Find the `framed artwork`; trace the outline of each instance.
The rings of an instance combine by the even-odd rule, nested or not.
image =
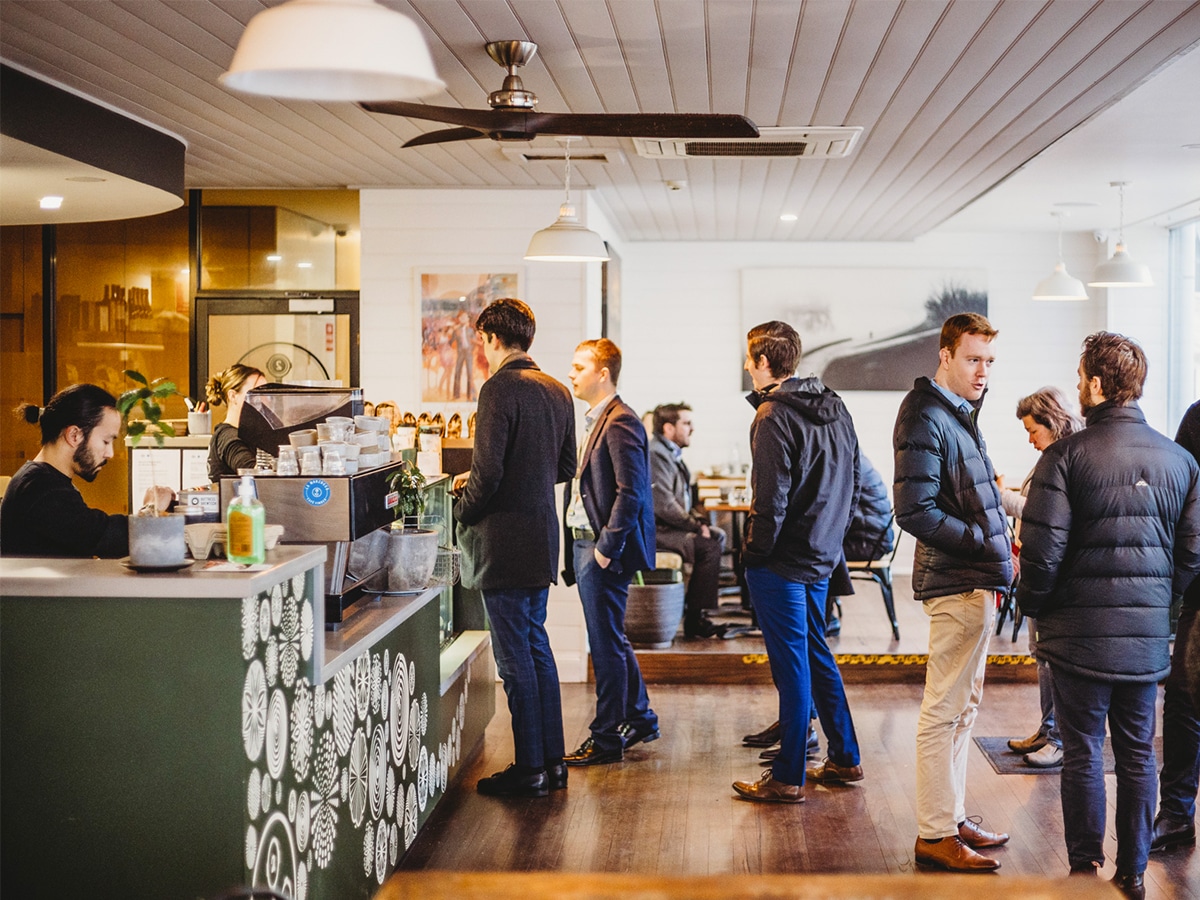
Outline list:
[[[815,268],[742,269],[742,354],[744,358],[744,335],[751,327],[774,319],[788,322],[800,333],[803,349],[798,375],[817,374],[828,387],[838,391],[909,391],[917,377],[932,374],[936,367],[941,325],[948,316],[966,311],[987,315],[988,303],[985,269]],[[743,372],[743,390],[752,390],[748,374]]]
[[[477,401],[479,386],[490,375],[482,344],[475,333],[475,322],[482,309],[496,299],[520,296],[519,272],[482,272],[477,269],[445,272],[422,272],[418,274],[421,323],[421,401],[426,402],[450,402],[471,403]]]

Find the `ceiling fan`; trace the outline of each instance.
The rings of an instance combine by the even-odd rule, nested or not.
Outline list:
[[[403,101],[364,102],[360,105],[368,111],[446,123],[457,127],[422,134],[406,142],[406,147],[484,138],[500,141],[529,141],[542,134],[591,136],[742,139],[759,137],[758,127],[742,115],[686,113],[581,114],[536,112],[537,96],[525,88],[515,70],[532,60],[537,51],[537,43],[513,40],[491,42],[485,45],[489,56],[508,72],[501,89],[489,94],[489,110],[444,107]]]

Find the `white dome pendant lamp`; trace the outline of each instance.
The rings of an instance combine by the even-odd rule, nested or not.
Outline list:
[[[570,202],[570,143],[575,137],[560,138],[565,147],[565,197],[556,222],[534,234],[523,259],[534,261],[577,262],[606,261],[610,259],[604,241],[597,233],[588,229],[579,221],[575,208]]]
[[[1089,286],[1106,288],[1152,286],[1153,280],[1148,266],[1136,262],[1127,254],[1123,231],[1124,209],[1124,189],[1128,182],[1110,182],[1110,186],[1118,187],[1120,198],[1119,236],[1112,258],[1097,266],[1093,274],[1093,280],[1089,281]]]
[[[1052,274],[1038,283],[1031,298],[1040,301],[1069,301],[1088,300],[1088,295],[1082,282],[1069,274],[1064,266],[1062,246],[1062,220],[1067,213],[1055,211],[1050,214],[1058,221],[1058,259]]]
[[[222,85],[241,92],[287,99],[323,101],[376,101],[424,98],[446,87],[437,75],[424,36],[413,20],[372,0],[290,0],[256,14],[246,26],[227,71],[217,78]]]

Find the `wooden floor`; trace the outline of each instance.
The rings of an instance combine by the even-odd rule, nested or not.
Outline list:
[[[740,746],[740,735],[766,727],[776,716],[775,691],[768,685],[652,685],[651,702],[661,720],[663,739],[633,749],[622,764],[571,770],[569,789],[535,800],[502,800],[478,796],[473,786],[480,777],[501,769],[513,759],[510,724],[503,692],[498,685],[497,712],[481,747],[401,864],[404,870],[597,872],[679,875],[747,875],[801,873],[901,874],[913,872],[915,726],[922,687],[916,684],[847,685],[861,747],[867,780],[844,788],[810,787],[804,805],[760,805],[736,799],[729,786],[734,779],[755,779],[759,773],[758,751]],[[1068,869],[1063,841],[1058,774],[998,776],[974,745],[969,758],[968,814],[982,816],[986,827],[1012,832],[1010,845],[995,851],[1003,866],[998,877],[1020,875],[1061,877]],[[988,685],[975,731],[977,735],[1025,736],[1036,726],[1037,688],[1033,684]],[[1152,856],[1147,875],[1148,898],[1200,898],[1200,852],[1186,850]],[[565,732],[571,748],[585,738],[594,703],[590,685],[563,685]],[[1116,786],[1109,776],[1109,855],[1116,853],[1111,822]]]

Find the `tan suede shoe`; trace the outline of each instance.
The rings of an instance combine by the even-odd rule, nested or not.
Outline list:
[[[799,803],[804,802],[803,789],[802,785],[793,785],[774,780],[771,770],[767,769],[763,773],[759,781],[754,783],[739,781],[735,781],[732,786],[736,793],[745,799],[758,802]]]
[[[863,780],[864,774],[861,765],[843,767],[826,758],[820,765],[806,769],[806,776],[808,780],[829,784],[837,784],[855,782]]]
[[[981,872],[999,869],[1001,865],[997,860],[983,856],[970,848],[958,837],[952,836],[933,842],[918,838],[914,850],[915,861],[919,864],[959,872]]]

